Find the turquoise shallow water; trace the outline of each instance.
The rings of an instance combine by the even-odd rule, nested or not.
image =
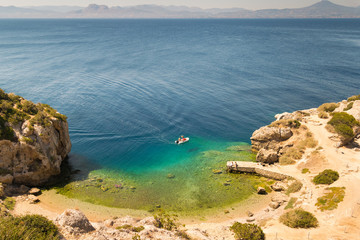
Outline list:
[[[353,19],[233,20],[70,20],[0,20],[0,87],[9,92],[14,92],[36,102],[47,103],[67,115],[73,147],[69,161],[80,169],[103,171],[111,170],[127,176],[129,180],[160,171],[168,172],[173,168],[187,170],[182,164],[194,164],[205,150],[224,150],[226,145],[242,142],[248,143],[253,130],[271,122],[275,113],[315,107],[324,102],[339,101],[351,95],[359,94],[360,60],[360,20]],[[192,139],[188,144],[177,146],[172,143],[182,134]]]

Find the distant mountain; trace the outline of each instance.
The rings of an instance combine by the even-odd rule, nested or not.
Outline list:
[[[83,9],[83,7],[75,6],[27,6],[29,7],[24,7],[26,8],[41,11],[49,12],[66,13]]]
[[[13,7],[0,7],[0,18],[360,18],[360,7],[348,7],[335,4],[327,0],[322,1],[308,7],[292,9],[270,9],[253,11],[239,8],[235,8],[221,9],[217,8],[209,9],[204,9],[192,7],[177,6],[142,5],[127,7],[109,7],[105,5],[101,5],[91,4],[86,8],[67,6],[49,6],[21,8]]]

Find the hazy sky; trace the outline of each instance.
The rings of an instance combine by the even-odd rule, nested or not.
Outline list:
[[[108,5],[109,6],[129,6],[143,4],[172,5],[192,6],[204,8],[220,8],[237,7],[249,9],[285,8],[292,8],[308,6],[321,0],[0,0],[0,6],[32,6],[47,5],[45,6],[54,5],[85,6],[92,3]],[[332,2],[342,5],[349,6],[360,6],[360,0],[332,0]]]

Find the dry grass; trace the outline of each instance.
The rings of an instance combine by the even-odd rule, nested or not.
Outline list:
[[[333,112],[338,106],[339,108],[339,104],[337,103],[326,103],[322,104],[322,105],[318,107],[318,111],[321,112]]]
[[[325,111],[321,111],[318,113],[318,117],[322,119],[327,119],[329,117],[328,113],[324,112]]]

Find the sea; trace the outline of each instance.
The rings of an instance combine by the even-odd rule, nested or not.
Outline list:
[[[0,24],[0,87],[7,92],[13,92],[35,102],[47,103],[63,114],[67,115],[72,146],[69,162],[80,170],[88,168],[86,174],[93,180],[100,177],[91,175],[98,171],[103,178],[111,178],[114,174],[122,177],[120,182],[127,187],[125,175],[136,185],[137,179],[144,178],[140,185],[145,183],[161,185],[162,192],[168,194],[170,186],[163,186],[164,182],[176,181],[183,176],[174,191],[193,189],[185,195],[198,194],[202,188],[201,181],[193,181],[191,188],[187,185],[192,177],[191,169],[197,168],[199,159],[212,154],[228,153],[226,149],[236,146],[248,146],[253,131],[274,121],[274,114],[316,107],[325,102],[337,102],[360,92],[360,19],[127,19],[1,19]],[[214,161],[224,167],[224,159],[251,161],[254,156],[242,149],[237,156]],[[191,139],[188,143],[175,146],[174,141],[182,135]],[[152,200],[166,205],[166,197],[157,192]],[[136,193],[141,187],[133,185],[129,194]],[[175,176],[161,177],[161,172],[168,174],[176,172]],[[207,166],[198,171],[197,175],[213,167]],[[121,207],[135,207],[124,203]],[[155,197],[160,194],[163,201]],[[75,192],[74,188],[66,189]]]

